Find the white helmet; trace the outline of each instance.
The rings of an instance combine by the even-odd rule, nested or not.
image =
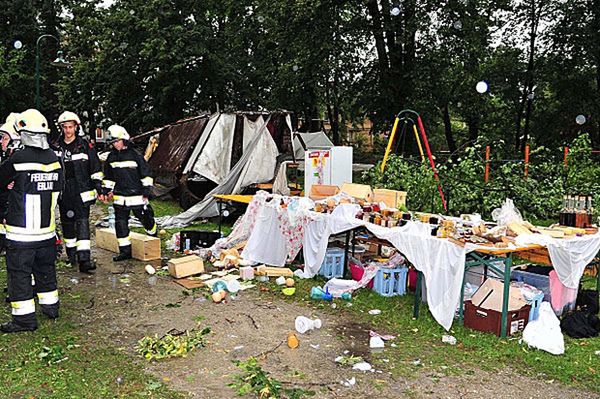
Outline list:
[[[16,132],[22,134],[23,132],[27,132],[35,134],[50,134],[50,129],[47,120],[38,110],[34,109],[29,109],[17,115],[14,125]]]
[[[130,136],[124,127],[114,124],[116,125],[111,125],[107,130],[109,135],[108,136],[108,141],[110,142],[118,140],[130,140]]]
[[[6,122],[2,125],[0,127],[0,132],[4,132],[10,136],[11,140],[18,140],[20,139],[20,135],[16,132],[15,127],[15,122],[18,116],[18,113],[12,113],[6,118]]]
[[[49,148],[47,137],[49,135],[50,131],[48,123],[45,117],[36,109],[29,109],[18,115],[14,124],[16,132],[21,135],[21,141],[24,146],[45,149]]]
[[[78,116],[78,115],[73,112],[68,111],[64,111],[59,117],[58,120],[58,124],[60,125],[66,122],[72,121],[76,123],[77,125],[81,125],[81,122]]]

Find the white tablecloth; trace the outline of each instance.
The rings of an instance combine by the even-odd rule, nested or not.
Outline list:
[[[350,204],[341,204],[330,214],[313,213],[312,221],[306,226],[303,242],[303,250],[305,265],[302,277],[309,278],[316,276],[324,259],[330,235],[341,233],[363,225],[377,237],[388,241],[404,255],[424,276],[427,289],[427,302],[434,319],[448,331],[451,327],[456,309],[460,300],[461,285],[463,281],[466,256],[468,252],[476,250],[478,246],[470,245],[463,247],[454,244],[448,240],[444,240],[430,236],[430,225],[410,221],[403,227],[386,228],[356,219],[355,215],[360,209],[358,205]],[[576,288],[586,266],[600,250],[600,234],[570,239],[552,239],[538,234],[528,238],[531,242],[522,241],[517,244],[540,244],[548,246],[551,260],[559,278],[567,287]],[[274,220],[267,221],[267,212],[261,214],[262,223],[257,223],[261,228],[256,228],[251,232],[248,245],[243,252],[244,259],[263,262],[268,259],[272,265],[283,265],[285,261],[285,254],[277,240],[278,234],[274,232],[273,226]],[[532,242],[539,239],[540,235],[544,242]],[[270,232],[276,234],[264,234]]]

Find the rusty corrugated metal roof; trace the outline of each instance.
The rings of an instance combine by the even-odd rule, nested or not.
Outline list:
[[[199,118],[195,118],[188,121],[184,121],[171,125],[160,130],[160,139],[159,144],[149,161],[151,167],[155,175],[161,175],[173,173],[181,173],[199,138],[202,133],[209,118],[209,114]]]

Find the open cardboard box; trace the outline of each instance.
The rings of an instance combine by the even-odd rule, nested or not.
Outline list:
[[[340,192],[339,187],[334,185],[312,185],[309,194],[309,198],[313,200],[319,200],[334,196]]]
[[[495,311],[502,312],[503,296],[503,283],[493,278],[488,278],[478,289],[473,296],[471,300],[474,305],[484,309],[494,310]],[[527,304],[520,290],[514,287],[510,287],[509,294],[508,311],[513,311],[518,310]]]
[[[358,200],[362,200],[367,202],[371,202],[373,198],[373,192],[372,188],[368,185],[359,184],[351,183],[344,183],[341,187],[341,191],[346,194]]]

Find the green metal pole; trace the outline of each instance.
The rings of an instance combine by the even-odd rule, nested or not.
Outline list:
[[[507,337],[506,329],[507,331],[508,313],[509,291],[510,287],[510,276],[512,264],[512,253],[508,253],[506,257],[504,262],[505,266],[504,271],[503,303],[502,307],[501,326],[501,332],[500,336],[503,338]]]

